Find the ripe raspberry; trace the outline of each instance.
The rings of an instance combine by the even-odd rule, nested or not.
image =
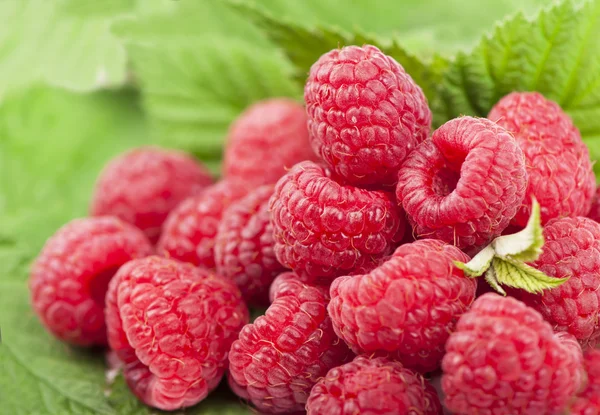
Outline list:
[[[401,65],[374,46],[368,45],[363,47],[351,46],[333,50],[323,55],[312,67],[305,87],[304,96],[307,108],[309,133],[313,149],[338,174],[352,184],[361,185],[393,185],[397,180],[397,173],[406,156],[421,142],[426,139],[430,131],[432,115],[423,92]]]
[[[600,415],[600,350],[588,350],[584,358],[584,365],[587,375],[587,388],[579,394],[569,413],[572,415]]]
[[[587,216],[588,217],[596,221],[596,222],[600,222],[600,187],[598,187],[593,198],[591,208]]]
[[[434,415],[442,414],[441,404],[434,388],[424,380],[421,375],[403,367],[401,363],[392,361],[381,357],[371,359],[365,356],[359,356],[351,362],[332,369],[313,387],[306,406],[308,415],[352,415],[411,414]]]
[[[258,185],[275,183],[285,172],[285,168],[289,168],[301,161],[316,159],[309,142],[305,110],[302,105],[290,99],[276,98],[259,102],[246,109],[231,126],[224,155],[224,176],[230,179],[240,180],[253,185]]]
[[[163,222],[171,210],[181,201],[189,196],[196,194],[212,183],[212,179],[208,171],[195,160],[182,152],[151,147],[143,147],[128,152],[115,158],[104,168],[97,181],[89,213],[94,216],[113,215],[133,224],[145,232],[153,244],[158,240]]]
[[[276,413],[287,413],[303,410],[311,389],[320,377],[326,374],[328,370],[345,362],[353,356],[343,342],[335,335],[326,309],[328,300],[325,289],[304,285],[289,272],[276,279],[274,283],[278,288],[275,293],[274,301],[265,314],[243,328],[238,339],[233,344],[229,355],[231,382],[239,396],[250,400],[261,412]]]
[[[219,226],[215,244],[215,257],[216,267],[219,274],[234,281],[240,289],[247,303],[258,305],[269,305],[268,297],[269,287],[275,277],[286,269],[275,258],[273,232],[270,222],[269,201],[274,189],[274,185],[265,185],[255,190],[239,201],[231,205],[225,212]]]
[[[540,314],[514,298],[488,293],[477,299],[470,310],[460,318],[455,332],[451,334],[446,346],[446,352],[442,364],[443,373],[442,386],[446,396],[445,406],[455,414],[533,415],[562,413],[569,401],[580,385],[580,358],[573,349],[573,343],[556,336],[551,327]]]
[[[410,154],[400,170],[396,195],[414,226],[416,236],[443,240],[463,249],[485,245],[500,234],[508,225],[523,201],[527,182],[524,155],[514,139],[502,128],[488,120],[469,117],[460,117],[446,123],[433,133],[432,139],[426,141]]]
[[[311,162],[304,162],[297,165],[278,181],[270,203],[275,242],[275,252],[280,263],[294,270],[307,282],[329,282],[338,276],[373,268],[379,259],[391,252],[394,244],[402,238],[404,230],[404,217],[389,194],[381,191],[370,191],[340,184],[331,178],[329,170]]]
[[[215,239],[222,216],[227,207],[244,196],[247,192],[246,186],[238,181],[223,180],[209,187],[199,195],[186,199],[173,210],[165,222],[162,233],[157,245],[157,250],[160,254],[199,266],[211,269],[215,267],[214,252]]]
[[[548,275],[556,278],[571,277],[566,282],[555,288],[545,291],[539,295],[530,294],[519,290],[511,290],[512,294],[540,312],[556,331],[566,331],[575,336],[581,343],[584,348],[594,347],[600,340],[600,224],[588,218],[578,217],[550,220],[543,230],[545,242],[541,256],[531,265]]]
[[[514,92],[501,99],[491,110],[488,117],[513,134],[526,157],[526,164],[529,180],[524,202],[512,222],[524,228],[531,213],[531,200],[533,195],[540,204],[542,224],[556,217],[581,216],[588,214],[595,188],[595,176],[593,172],[588,149],[582,140],[579,132],[568,115],[554,102],[547,99],[537,92]]]
[[[335,279],[331,287],[331,301],[328,308],[336,333],[357,353],[385,353],[412,369],[423,372],[430,372],[438,367],[444,354],[444,344],[459,318],[468,308],[474,300],[477,284],[476,280],[465,276],[461,270],[454,266],[453,261],[469,262],[469,257],[458,249],[441,241],[424,239],[400,246],[389,259],[368,274]]]
[[[124,376],[135,395],[146,404],[164,410],[172,410],[193,405],[204,399],[218,384],[226,368],[229,348],[239,331],[248,321],[248,312],[235,285],[229,281],[216,276],[207,270],[169,259],[155,256],[129,262],[121,268],[109,285],[106,314],[109,344],[124,363]]]
[[[100,345],[106,344],[106,329],[104,316],[105,296],[109,282],[120,266],[134,258],[150,255],[152,251],[152,246],[146,237],[139,229],[114,217],[94,217],[96,218],[75,219],[58,230],[47,242],[33,265],[29,282],[32,306],[47,329],[60,339],[79,346]]]

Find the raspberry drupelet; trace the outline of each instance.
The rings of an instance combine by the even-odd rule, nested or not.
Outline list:
[[[587,384],[586,388],[580,393],[578,395],[574,403],[571,407],[569,413],[572,415],[596,415],[600,414],[600,350],[588,350],[584,357],[584,368],[586,372]]]

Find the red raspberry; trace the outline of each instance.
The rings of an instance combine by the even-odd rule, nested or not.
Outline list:
[[[276,279],[274,283],[278,288],[274,294],[274,301],[265,314],[243,328],[238,339],[233,344],[229,356],[230,372],[234,389],[241,398],[249,399],[261,412],[278,413],[285,413],[303,410],[311,389],[320,377],[326,374],[328,370],[347,361],[352,355],[344,343],[335,335],[326,309],[328,300],[325,289],[304,285],[291,273],[286,273]]]
[[[121,268],[109,285],[106,314],[109,344],[124,363],[124,375],[131,389],[145,404],[164,410],[172,410],[193,405],[204,399],[219,383],[227,365],[228,350],[239,331],[248,321],[248,312],[235,285],[229,281],[216,276],[207,270],[173,260],[155,256],[129,262]]]
[[[79,346],[100,345],[106,344],[106,329],[104,316],[105,296],[109,282],[120,266],[134,258],[150,255],[152,251],[152,246],[146,237],[139,229],[114,217],[96,217],[74,220],[62,227],[47,242],[33,265],[29,282],[32,306],[47,329],[60,339]]]
[[[510,290],[512,294],[540,312],[555,330],[568,332],[575,336],[585,348],[595,346],[600,340],[600,224],[588,218],[578,217],[550,220],[543,230],[545,242],[541,256],[531,265],[550,276],[558,278],[569,277],[566,282],[555,288],[546,290],[540,295],[531,294],[518,290]]]
[[[555,335],[551,327],[540,314],[514,298],[488,293],[477,299],[470,310],[462,316],[446,344],[446,352],[442,364],[443,373],[442,386],[446,396],[446,408],[456,414],[533,415],[562,413],[569,401],[580,385],[580,350],[573,350],[573,342],[566,341]]]
[[[274,185],[265,185],[255,190],[239,201],[231,205],[225,212],[219,226],[215,244],[215,259],[217,270],[219,274],[234,281],[240,289],[246,301],[251,304],[260,305],[269,305],[268,297],[269,287],[275,277],[285,270],[275,257],[273,231],[270,222],[269,201],[274,189]]]
[[[215,268],[214,251],[215,240],[223,212],[234,202],[246,195],[247,191],[246,185],[236,181],[224,180],[211,186],[199,195],[186,199],[173,210],[165,222],[162,233],[157,245],[157,249],[160,254],[199,266],[203,266],[210,269]]]
[[[285,172],[285,168],[289,168],[302,160],[317,159],[311,148],[308,136],[307,121],[304,106],[290,99],[282,98],[276,98],[259,102],[246,109],[231,126],[224,155],[224,176],[231,179],[239,180],[255,185],[275,183]]]
[[[389,259],[368,274],[335,279],[331,287],[331,301],[328,308],[336,333],[357,353],[384,353],[408,367],[423,372],[432,371],[438,367],[444,354],[444,344],[459,318],[469,307],[474,300],[477,284],[476,280],[464,276],[463,272],[454,266],[453,261],[469,262],[469,257],[458,249],[441,241],[424,239],[400,246]]]
[[[274,194],[270,201],[275,242],[275,252],[280,263],[294,270],[307,282],[329,282],[338,276],[373,268],[379,259],[391,252],[394,244],[402,238],[404,230],[404,215],[400,213],[390,194],[380,191],[371,191],[340,184],[331,178],[328,170],[312,162],[303,162],[295,166],[277,183]]]
[[[596,221],[596,222],[600,222],[600,187],[598,187],[593,198],[591,208],[587,216],[588,217]]]
[[[305,88],[304,97],[306,102],[311,143],[315,152],[329,164],[336,172],[350,183],[358,185],[393,185],[397,180],[397,173],[406,156],[421,142],[427,138],[431,125],[431,113],[422,90],[405,71],[400,64],[374,46],[368,45],[363,47],[351,46],[333,50],[325,54],[312,66]]]
[[[600,350],[588,350],[584,358],[584,365],[587,375],[587,388],[579,394],[569,413],[572,415],[600,415]]]
[[[415,234],[420,237],[440,239],[463,249],[485,245],[504,230],[521,205],[525,194],[527,178],[523,153],[512,136],[501,127],[488,120],[469,117],[461,117],[447,122],[434,132],[431,140],[427,140],[408,156],[400,171],[396,195],[414,226]]]
[[[197,194],[212,183],[210,173],[194,159],[182,152],[151,147],[144,147],[132,150],[112,160],[104,169],[98,179],[91,204],[90,213],[95,216],[113,215],[133,224],[145,232],[153,244],[159,239],[162,224],[171,210],[180,202],[189,196]]]
[[[411,414],[434,415],[442,414],[441,404],[434,388],[424,380],[421,375],[403,367],[401,363],[392,361],[381,357],[372,359],[365,356],[359,356],[351,362],[332,369],[313,387],[306,406],[308,415],[354,415]]]
[[[531,200],[533,195],[540,204],[543,225],[551,218],[586,215],[589,211],[595,188],[595,178],[588,150],[582,140],[579,132],[568,115],[561,109],[559,105],[536,92],[514,92],[501,99],[491,110],[488,117],[513,134],[526,157],[526,165],[529,179],[526,196],[523,204],[512,222],[524,228],[531,213]]]

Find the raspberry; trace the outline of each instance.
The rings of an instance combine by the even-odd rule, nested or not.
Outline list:
[[[413,226],[416,236],[443,240],[463,249],[485,245],[504,230],[521,205],[525,194],[527,178],[523,153],[512,136],[501,127],[488,120],[469,117],[461,117],[447,122],[434,132],[431,139],[424,142],[408,156],[400,171],[396,194]]]
[[[123,362],[125,379],[136,396],[146,404],[164,410],[172,410],[193,405],[204,399],[218,384],[226,368],[229,348],[239,331],[248,321],[248,312],[235,285],[231,282],[216,276],[207,270],[173,260],[154,256],[129,262],[121,268],[109,285],[106,314],[109,344]]]
[[[29,282],[32,306],[47,329],[60,339],[79,346],[100,345],[106,344],[106,329],[104,316],[105,296],[109,282],[120,266],[134,258],[150,255],[152,251],[152,246],[146,237],[139,229],[114,217],[93,217],[95,218],[76,219],[63,226],[47,242],[33,265]]]
[[[332,369],[313,387],[306,406],[308,415],[352,415],[411,414],[434,415],[442,414],[441,404],[434,388],[424,380],[422,376],[410,370],[403,367],[401,363],[392,361],[381,357],[371,359],[365,356],[359,356],[351,362]]]
[[[239,201],[231,205],[225,212],[219,226],[215,244],[215,257],[216,267],[219,274],[234,281],[241,290],[246,302],[257,305],[269,305],[268,297],[269,287],[275,277],[286,269],[275,258],[273,232],[268,207],[269,201],[274,189],[274,185],[265,185],[255,190]]]
[[[338,174],[350,183],[357,185],[393,185],[397,180],[397,173],[406,156],[421,142],[426,139],[430,131],[432,115],[422,90],[405,71],[400,64],[374,46],[367,45],[363,47],[351,46],[333,50],[323,55],[312,67],[305,87],[304,96],[307,108],[309,133],[313,149]]]
[[[593,172],[588,149],[582,140],[579,132],[568,115],[554,102],[547,99],[537,92],[514,92],[501,99],[491,110],[488,117],[513,134],[525,155],[529,180],[524,204],[519,210],[513,220],[514,224],[524,227],[531,213],[531,200],[533,195],[540,204],[542,224],[556,217],[581,216],[588,214],[595,189],[595,176]]]
[[[469,262],[469,257],[458,249],[441,241],[425,239],[402,245],[380,266],[367,274],[335,279],[331,287],[331,301],[328,308],[336,333],[357,353],[384,353],[408,367],[423,372],[432,371],[438,367],[444,354],[444,345],[457,320],[468,308],[474,300],[477,284],[475,279],[465,277],[462,271],[453,265],[453,261]]]
[[[578,396],[569,413],[572,415],[596,415],[600,414],[600,350],[588,350],[584,358],[584,365],[587,375],[587,387]]]
[[[404,230],[404,217],[389,194],[381,191],[371,191],[340,184],[330,177],[330,170],[308,161],[297,164],[279,180],[270,203],[275,242],[275,253],[281,264],[294,270],[307,282],[331,282],[335,277],[373,268],[379,259],[392,251],[394,243],[402,238]]]
[[[285,413],[303,410],[311,389],[320,377],[326,374],[328,370],[345,362],[353,356],[344,343],[335,335],[326,309],[328,299],[324,288],[305,285],[292,273],[286,273],[276,279],[274,283],[277,289],[274,293],[274,300],[265,314],[243,328],[238,339],[233,344],[229,355],[231,382],[240,397],[250,400],[260,411],[271,413]]]
[[[104,168],[97,181],[89,213],[94,216],[113,215],[133,224],[145,232],[153,244],[158,240],[163,222],[171,210],[181,201],[187,197],[198,193],[213,182],[209,172],[195,160],[182,152],[151,147],[143,147],[128,152],[114,159]]]
[[[587,216],[588,217],[596,221],[596,222],[600,222],[600,187],[598,187],[593,198],[591,208]]]
[[[276,98],[259,102],[246,109],[231,126],[224,155],[224,176],[231,179],[240,180],[253,185],[258,185],[275,183],[285,172],[285,168],[289,168],[301,161],[311,159],[316,159],[309,142],[305,110],[302,105],[290,99]]]
[[[573,349],[575,343],[555,335],[551,327],[539,313],[514,298],[488,293],[477,299],[470,310],[462,316],[446,344],[446,354],[443,359],[442,387],[446,397],[445,403],[448,410],[455,414],[533,415],[562,413],[569,401],[580,385],[580,350]]]
[[[215,240],[222,215],[227,207],[244,196],[247,192],[246,186],[238,181],[223,180],[211,186],[199,195],[186,199],[173,210],[165,222],[162,234],[156,248],[160,254],[199,266],[203,266],[210,269],[215,268],[214,251]]]
[[[540,312],[555,330],[569,332],[579,340],[584,348],[594,347],[600,340],[600,224],[588,218],[577,217],[573,218],[552,219],[544,228],[543,233],[545,240],[542,255],[531,265],[549,276],[558,278],[569,277],[567,281],[559,286],[545,291],[540,295],[529,294],[523,291],[511,290],[512,294]]]

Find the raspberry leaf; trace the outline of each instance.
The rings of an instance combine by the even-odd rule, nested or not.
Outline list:
[[[496,291],[502,295],[506,296],[507,294],[503,288],[500,285],[497,278],[496,272],[494,267],[490,267],[485,273],[485,279],[492,288]]]
[[[489,269],[493,259],[496,254],[492,245],[490,244],[473,257],[468,263],[464,263],[459,261],[454,262],[457,267],[465,272],[468,276],[473,277],[478,277],[482,275]]]
[[[530,293],[540,293],[545,289],[550,289],[558,286],[567,281],[569,278],[556,278],[548,276],[541,271],[530,266],[522,262],[507,258],[494,258],[492,265],[498,283],[504,285],[515,288],[522,289]]]

